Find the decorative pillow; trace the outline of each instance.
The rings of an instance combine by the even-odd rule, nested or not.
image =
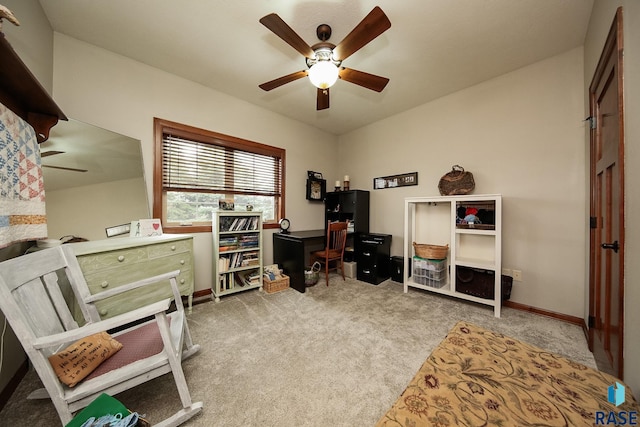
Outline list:
[[[113,338],[107,332],[102,332],[84,338],[77,341],[62,351],[49,356],[49,361],[60,381],[72,388],[92,372],[102,363],[122,348],[122,344]]]

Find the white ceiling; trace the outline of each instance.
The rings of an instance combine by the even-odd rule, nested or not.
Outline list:
[[[111,0],[105,1],[69,0],[39,0],[54,30],[185,78],[337,135],[342,134],[470,86],[582,45],[594,0],[325,0],[305,1],[283,0]],[[259,84],[306,68],[304,57],[258,22],[260,18],[272,12],[277,14],[311,46],[317,42],[316,27],[325,22],[334,30],[330,42],[338,44],[375,6],[380,6],[390,19],[391,28],[343,62],[343,66],[390,78],[390,84],[380,93],[340,80],[331,89],[331,108],[316,112],[315,104],[316,90],[305,77],[268,92],[261,91]]]

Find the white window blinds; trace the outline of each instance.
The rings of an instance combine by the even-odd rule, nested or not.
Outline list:
[[[163,181],[163,190],[189,191],[251,195],[280,196],[282,185],[282,158],[272,153],[262,153],[240,149],[222,141],[218,144],[214,141],[210,143],[194,141],[163,133],[162,147]]]

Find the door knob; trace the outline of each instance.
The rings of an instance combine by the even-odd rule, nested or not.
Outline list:
[[[617,253],[619,249],[619,244],[617,240],[612,243],[604,243],[600,246],[604,249],[613,249],[614,252]]]

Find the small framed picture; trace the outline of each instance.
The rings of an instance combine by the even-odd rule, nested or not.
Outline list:
[[[322,180],[323,178],[323,176],[321,172],[310,171],[306,171],[308,172],[308,178],[311,179]]]
[[[125,234],[129,234],[131,229],[131,225],[132,224],[128,223],[127,224],[123,224],[116,226],[108,227],[105,229],[107,237],[113,237]]]
[[[306,194],[306,199],[312,201],[324,201],[326,193],[326,180],[322,179],[312,178],[307,179]]]
[[[234,210],[234,199],[229,198],[227,199],[219,199],[219,209],[224,210]]]

